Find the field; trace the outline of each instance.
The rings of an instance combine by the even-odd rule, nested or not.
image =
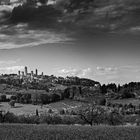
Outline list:
[[[51,109],[55,112],[57,112],[61,110],[62,109],[72,109],[80,106],[83,103],[76,101],[69,100],[66,100],[58,102],[47,104],[49,105],[43,105],[41,108],[41,105],[24,104],[22,104],[16,103],[14,108],[11,108],[9,104],[7,103],[9,102],[1,102],[0,105],[0,110],[10,111],[11,112],[17,115],[28,114],[35,114],[36,109],[38,109],[38,112],[41,113],[48,111],[50,109]]]
[[[0,110],[10,111],[11,112],[17,115],[28,114],[35,114],[36,109],[38,109],[39,113],[42,113],[48,111],[50,109],[51,109],[55,112],[57,112],[61,110],[62,109],[74,109],[78,107],[83,103],[81,102],[69,100],[62,100],[64,101],[54,102],[56,103],[51,103],[47,105],[43,105],[41,108],[41,105],[24,104],[16,103],[14,108],[10,108],[12,107],[7,103],[9,102],[1,102],[0,105]],[[140,100],[136,99],[124,99],[122,100],[113,100],[110,102],[114,103],[127,104],[132,103],[134,105],[138,106],[140,104]]]
[[[138,106],[140,104],[140,100],[138,99],[133,99],[129,98],[131,99],[126,99],[114,100],[110,101],[113,103],[124,104],[122,105],[132,103],[133,105]]]
[[[94,127],[86,126],[76,126],[52,125],[33,125],[7,124],[1,124],[0,127],[0,140],[139,140],[140,138],[140,127],[125,127],[119,126],[115,127],[109,126],[92,126]]]

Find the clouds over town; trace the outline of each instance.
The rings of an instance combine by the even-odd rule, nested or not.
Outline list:
[[[20,60],[21,59],[17,59],[15,60],[1,60],[0,62],[0,66],[9,65],[15,64],[19,62]]]
[[[131,79],[135,79],[135,81],[138,81],[140,78],[140,76],[138,76],[138,72],[140,72],[140,67],[139,67],[135,65],[128,65],[128,66],[110,67],[104,67],[98,66],[95,68],[86,68],[82,69],[78,68],[79,69],[73,68],[66,68],[58,70],[58,74],[61,76],[76,76],[90,78],[94,80],[96,80],[102,83],[102,84],[105,83],[120,83],[122,84],[128,81],[132,82],[131,81]]]
[[[17,73],[19,69],[20,70],[23,70],[24,68],[25,67],[21,65],[17,65],[20,63],[20,59],[15,59],[17,60],[1,60],[0,63],[0,74],[4,74]]]
[[[116,67],[99,67],[99,65],[96,69],[96,75],[105,75],[116,74],[118,72],[118,68]]]
[[[140,77],[139,72],[140,72],[140,68],[139,65],[127,65],[125,66],[120,66],[116,67],[112,66],[105,66],[107,67],[102,66],[82,68],[78,67],[71,67],[59,68],[55,69],[54,74],[54,75],[61,76],[65,76],[63,77],[70,76],[76,76],[86,78],[88,78],[101,82],[101,84],[106,83],[122,83],[122,84],[129,81],[132,81],[133,78],[135,81],[139,81]],[[17,59],[13,60],[1,60],[0,63],[0,74],[3,74],[16,73],[20,70],[24,70],[24,65],[20,59]]]
[[[74,76],[85,77],[89,77],[92,72],[91,68],[79,69],[71,68],[65,69],[66,68],[59,70],[58,69],[58,74],[62,76]]]
[[[100,81],[103,83],[106,83],[106,81],[110,81],[108,83],[114,82],[117,83],[125,83],[129,81],[129,82],[133,81],[134,78],[134,81],[139,81],[140,77],[138,73],[139,71],[140,73],[140,67],[137,65],[125,65],[127,66],[111,67],[97,67],[95,73],[95,77]]]
[[[8,67],[0,67],[0,74],[9,74],[14,73],[14,74],[18,72],[19,70],[23,70],[24,68],[24,66],[10,66]]]
[[[42,30],[33,30],[28,28],[28,24],[17,24],[17,25],[10,27],[8,25],[4,25],[0,27],[0,49],[10,49],[27,47],[33,47],[46,44],[53,43],[57,43],[71,40],[71,38],[69,38],[65,35],[62,33],[60,34],[52,32],[54,31]],[[12,31],[12,36],[11,34]]]

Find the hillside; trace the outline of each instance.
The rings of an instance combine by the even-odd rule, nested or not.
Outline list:
[[[30,79],[30,77],[26,76],[20,78],[18,74],[17,76],[16,74],[14,75],[1,75],[0,84],[0,92],[2,95],[0,96],[1,98],[0,100],[2,100],[2,96],[3,94],[7,96],[9,95],[14,96],[16,96],[16,99],[21,103],[30,103],[37,104],[41,102],[44,104],[58,101],[66,99],[86,100],[87,98],[94,99],[92,98],[100,95],[100,83],[96,81],[84,78],[74,77],[65,77],[67,78],[62,77],[58,77],[51,75],[52,76],[45,75],[40,78],[40,75],[36,76],[34,74],[34,79]],[[7,100],[11,98],[6,96]]]

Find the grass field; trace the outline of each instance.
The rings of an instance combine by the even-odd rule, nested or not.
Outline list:
[[[86,126],[74,126],[52,125],[33,125],[7,124],[1,124],[0,127],[0,140],[140,140],[140,127],[125,127],[119,126],[115,127],[107,126],[92,126],[94,127]]]
[[[17,115],[28,114],[35,114],[36,109],[38,109],[39,113],[42,113],[48,111],[50,109],[51,109],[55,112],[59,112],[62,109],[75,109],[81,105],[83,103],[81,102],[70,100],[62,100],[64,101],[54,102],[56,103],[51,103],[47,105],[43,105],[42,109],[41,106],[41,105],[24,104],[22,104],[16,103],[14,108],[11,108],[9,104],[7,103],[9,102],[1,102],[0,105],[0,110],[10,111],[11,112]],[[136,106],[140,104],[140,100],[136,99],[125,99],[121,100],[113,100],[110,102],[115,103],[127,104],[131,103]]]
[[[17,115],[28,114],[35,114],[37,108],[38,110],[38,112],[41,113],[46,112],[50,109],[52,109],[54,112],[58,112],[62,109],[72,109],[80,106],[81,104],[81,102],[69,100],[63,100],[63,101],[52,103],[51,103],[47,105],[43,105],[43,107],[41,107],[41,105],[24,104],[22,104],[16,103],[14,108],[11,108],[9,104],[7,103],[9,102],[1,102],[0,105],[0,110],[10,111],[11,112]]]
[[[122,105],[132,103],[134,105],[138,106],[140,104],[140,100],[138,99],[133,99],[129,98],[131,99],[124,99],[114,100],[110,101],[113,103],[124,104]]]

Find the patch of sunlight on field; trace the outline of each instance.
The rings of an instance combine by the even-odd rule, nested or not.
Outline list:
[[[28,115],[32,115],[36,113],[36,109],[38,110],[39,114],[42,113],[48,112],[49,109],[51,109],[55,112],[57,112],[61,110],[62,109],[74,109],[80,106],[81,104],[81,102],[72,101],[68,101],[69,100],[65,101],[62,101],[54,103],[49,103],[51,104],[41,106],[41,105],[24,104],[22,104],[17,103],[16,102],[15,107],[12,108],[7,102],[4,102],[0,103],[0,110],[10,111],[11,112],[17,115],[21,115],[23,114]]]
[[[23,114],[28,115],[35,114],[37,108],[40,114],[41,113],[47,111],[47,108],[45,107],[40,108],[42,107],[38,105],[34,105],[28,104],[30,105],[26,104],[21,104],[17,103],[16,102],[15,107],[9,107],[11,106],[7,103],[4,102],[0,104],[0,110],[10,111],[11,112],[17,115],[22,115]]]

